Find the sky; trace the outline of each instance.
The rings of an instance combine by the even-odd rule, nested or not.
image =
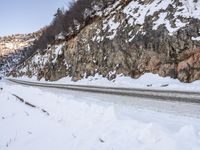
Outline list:
[[[74,0],[0,0],[0,36],[4,36],[19,33],[30,33],[38,30],[46,25],[50,24],[57,9],[62,7],[67,8],[69,3],[73,1]]]

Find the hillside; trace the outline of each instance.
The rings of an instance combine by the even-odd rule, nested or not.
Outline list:
[[[0,37],[0,56],[2,57],[10,54],[15,52],[20,49],[24,49],[22,48],[27,47],[31,44],[30,43],[34,41],[36,37],[35,36],[34,34],[19,34],[15,35],[2,37]]]
[[[90,17],[89,23],[84,26],[77,28],[77,31],[72,36],[66,33],[64,34],[60,33],[55,37],[53,42],[49,43],[46,49],[38,50],[38,53],[18,67],[12,74],[14,76],[26,76],[30,77],[37,76],[38,80],[43,78],[46,80],[55,81],[67,76],[72,77],[73,82],[92,75],[99,74],[111,80],[115,78],[117,74],[121,74],[135,78],[139,77],[146,72],[151,72],[163,76],[169,76],[173,78],[177,78],[183,82],[191,82],[200,79],[200,1],[196,0],[136,0],[118,0],[113,4],[107,5],[105,8],[96,10]],[[93,8],[99,8],[97,3],[92,5]]]
[[[200,150],[200,0],[62,0],[66,6],[57,10],[58,1],[41,1],[31,0],[27,2],[32,9],[25,5],[25,1],[21,2],[15,1],[11,3],[7,1],[1,2],[0,14],[8,25],[15,25],[15,30],[32,29],[36,24],[45,21],[39,17],[48,19],[49,14],[52,14],[50,10],[56,10],[51,23],[34,33],[13,35],[0,38],[0,150]],[[12,24],[7,14],[17,16],[11,21],[19,21],[24,25],[17,29],[17,24]],[[2,28],[3,34],[13,31],[7,26]],[[12,13],[17,9],[19,14]],[[27,19],[27,22],[20,19]],[[32,17],[33,13],[36,18]]]
[[[41,31],[33,33],[27,34],[19,34],[8,36],[0,37],[0,71],[3,75],[6,71],[7,72],[17,65],[19,63],[27,56],[29,47],[31,47],[36,39],[41,35]]]

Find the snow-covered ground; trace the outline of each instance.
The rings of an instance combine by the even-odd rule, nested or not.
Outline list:
[[[133,88],[148,89],[163,90],[167,90],[186,91],[193,91],[200,92],[200,81],[196,81],[191,83],[183,83],[176,79],[173,79],[169,77],[160,77],[159,75],[150,73],[147,73],[143,75],[138,79],[134,79],[130,77],[126,77],[122,75],[118,75],[115,80],[110,81],[106,78],[101,77],[103,76],[97,74],[93,77],[94,76],[87,77],[89,78],[84,78],[76,82],[73,82],[70,77],[66,77],[61,79],[58,81],[51,82],[51,83],[62,84],[66,84],[85,85],[101,86],[114,87],[118,87]],[[23,76],[25,77],[20,77],[16,79],[22,80],[38,82],[36,77],[30,78]],[[43,78],[40,82],[47,83],[48,83],[46,80],[45,82]]]
[[[200,150],[200,106],[192,104],[153,101],[136,98],[114,96],[108,95],[84,93],[61,90],[55,90],[44,88],[33,88],[33,87],[17,85],[1,81],[0,84],[0,108],[0,149],[5,150],[52,150],[99,150],[147,150]],[[28,102],[37,106],[37,108],[33,108],[20,102],[12,94],[16,95]],[[181,108],[183,112],[190,110],[191,116],[181,112]],[[48,115],[41,111],[42,108],[50,114]]]

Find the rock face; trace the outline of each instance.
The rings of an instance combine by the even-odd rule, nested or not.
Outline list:
[[[190,82],[200,79],[200,1],[186,0],[128,0],[130,1],[119,0],[113,5],[106,8],[100,13],[98,13],[90,24],[86,26],[75,36],[68,40],[55,45],[49,45],[45,52],[41,53],[39,52],[34,56],[28,60],[16,70],[12,72],[12,76],[19,76],[26,75],[30,77],[36,75],[39,79],[43,78],[54,81],[66,76],[70,76],[75,81],[88,76],[92,76],[97,73],[111,80],[114,79],[117,74],[122,74],[136,78],[147,72],[157,73],[161,76],[169,76],[173,78],[177,78],[184,82]]]
[[[30,43],[34,41],[36,39],[36,35],[34,34],[16,34],[16,35],[1,37],[0,38],[0,57],[2,57],[6,55],[8,55],[12,53],[15,53],[17,50],[22,49],[25,47],[31,46],[30,45]]]
[[[2,74],[6,72],[16,65],[21,59],[25,55],[26,51],[27,48],[32,45],[35,40],[39,37],[40,33],[41,32],[34,32],[36,33],[26,34],[19,34],[8,36],[0,37],[0,73]]]

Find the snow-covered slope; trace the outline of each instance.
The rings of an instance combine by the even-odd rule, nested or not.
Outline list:
[[[52,150],[63,150],[67,149],[74,150],[108,150],[113,149],[118,150],[131,149],[144,150],[148,149],[153,150],[189,150],[187,149],[199,150],[200,146],[200,130],[199,107],[191,104],[185,104],[157,102],[135,98],[117,97],[106,95],[88,95],[88,93],[81,93],[61,91],[49,91],[49,89],[41,89],[16,85],[0,82],[0,142],[0,149],[5,150],[28,150],[41,150],[45,149]],[[13,94],[36,106],[36,108],[33,108],[20,102]],[[47,111],[48,115],[41,110]],[[129,101],[126,103],[122,102]]]
[[[200,1],[188,0],[179,0],[179,3],[174,2],[176,1],[170,0],[155,0],[151,2],[150,1],[146,1],[150,3],[143,4],[142,5],[140,1],[132,1],[128,6],[127,5],[123,11],[127,16],[128,20],[128,23],[137,25],[138,24],[144,26],[146,17],[153,16],[154,16],[153,20],[154,20],[152,28],[153,30],[157,30],[160,25],[164,25],[167,29],[170,35],[171,34],[172,34],[181,28],[186,26],[189,22],[182,19],[185,18],[193,18],[200,19]],[[171,9],[175,8],[174,12],[172,12],[167,8],[172,7]],[[156,16],[153,15],[157,12]],[[137,13],[135,13],[136,11],[137,9]]]

